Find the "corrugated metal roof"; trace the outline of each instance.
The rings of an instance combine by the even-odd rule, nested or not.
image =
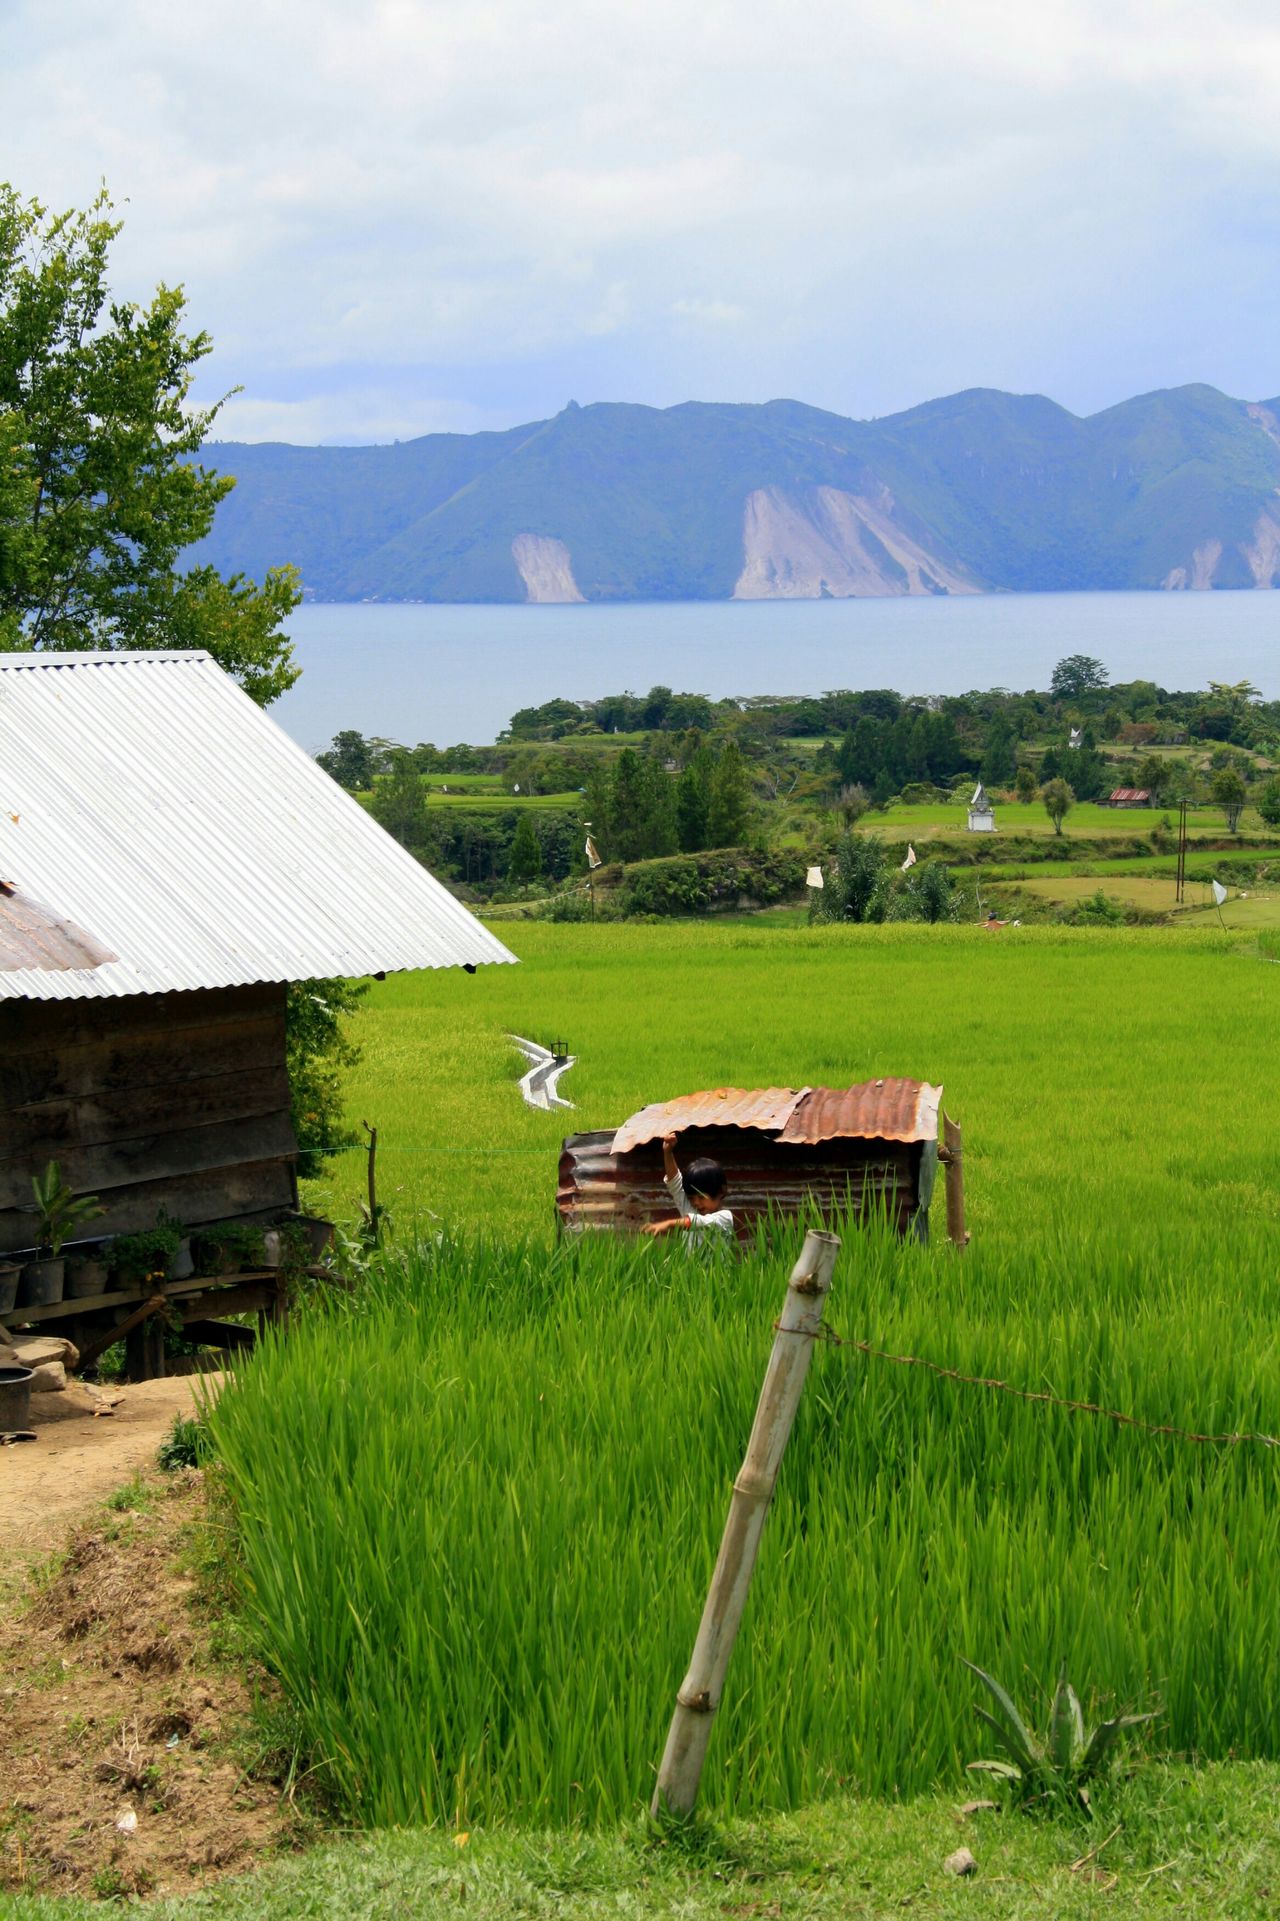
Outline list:
[[[615,1133],[612,1152],[622,1155],[638,1145],[661,1137],[666,1133],[701,1127],[732,1127],[776,1131],[786,1124],[805,1090],[774,1088],[749,1092],[731,1087],[679,1097],[667,1102],[651,1104],[626,1121]]]
[[[1119,788],[1112,791],[1108,798],[1112,802],[1149,802],[1150,798],[1149,790],[1129,788]]]
[[[937,1139],[938,1114],[943,1088],[907,1079],[891,1077],[841,1090],[816,1087],[808,1091],[778,1136],[782,1142],[813,1144],[840,1138],[889,1140],[906,1143]]]
[[[936,1138],[942,1087],[901,1078],[888,1078],[843,1089],[816,1088],[745,1091],[731,1088],[696,1093],[646,1107],[623,1124],[614,1135],[611,1152],[620,1156],[669,1132],[712,1127],[750,1129],[774,1133],[782,1143],[812,1145],[836,1139],[882,1139],[907,1143]]]
[[[93,968],[116,957],[84,931],[63,919],[0,880],[0,973],[32,968],[65,970]]]
[[[112,996],[514,960],[514,956],[403,849],[203,652],[0,655],[0,876],[91,935],[116,957],[92,968],[0,970],[0,999]]]

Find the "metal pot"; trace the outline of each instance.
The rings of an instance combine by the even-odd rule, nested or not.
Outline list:
[[[181,1281],[191,1277],[195,1270],[190,1237],[183,1237],[180,1241],[177,1249],[169,1258],[166,1271],[168,1280]]]
[[[30,1385],[33,1370],[20,1366],[0,1366],[0,1432],[14,1432],[28,1429],[30,1421]]]
[[[65,1264],[64,1299],[84,1299],[107,1293],[109,1289],[109,1269],[105,1259],[95,1256],[81,1256],[67,1257]]]
[[[63,1297],[65,1262],[61,1256],[38,1259],[28,1263],[22,1268],[16,1305],[20,1309],[24,1307],[41,1307],[58,1303]]]

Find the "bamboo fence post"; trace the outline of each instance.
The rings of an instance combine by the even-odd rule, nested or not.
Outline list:
[[[680,1687],[651,1805],[655,1818],[665,1810],[685,1817],[693,1811],[725,1675],[747,1597],[766,1515],[819,1332],[840,1239],[830,1232],[810,1230],[790,1279],[742,1467],[734,1483],[728,1516],[688,1671]]]
[[[962,1132],[960,1126],[944,1113],[943,1122],[943,1147],[940,1154],[945,1173],[945,1195],[948,1239],[955,1245],[962,1247],[967,1245],[969,1237],[965,1227]]]

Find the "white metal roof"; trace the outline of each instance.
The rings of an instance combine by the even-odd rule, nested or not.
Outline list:
[[[516,958],[401,847],[203,652],[122,652],[0,655],[0,879],[116,956],[95,967],[0,968],[0,998],[74,999],[510,961]]]

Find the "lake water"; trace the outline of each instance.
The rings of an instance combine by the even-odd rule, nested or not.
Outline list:
[[[718,697],[891,687],[905,694],[958,693],[983,687],[1046,688],[1055,662],[1073,652],[1100,657],[1114,680],[1149,678],[1170,689],[1203,687],[1209,679],[1254,681],[1268,698],[1280,696],[1280,592],[1004,595],[912,599],[547,606],[404,606],[315,604],[298,608],[289,625],[304,676],[271,712],[309,751],[319,750],[343,727],[409,744],[491,741],[516,709],[562,695],[581,700],[661,684]]]

